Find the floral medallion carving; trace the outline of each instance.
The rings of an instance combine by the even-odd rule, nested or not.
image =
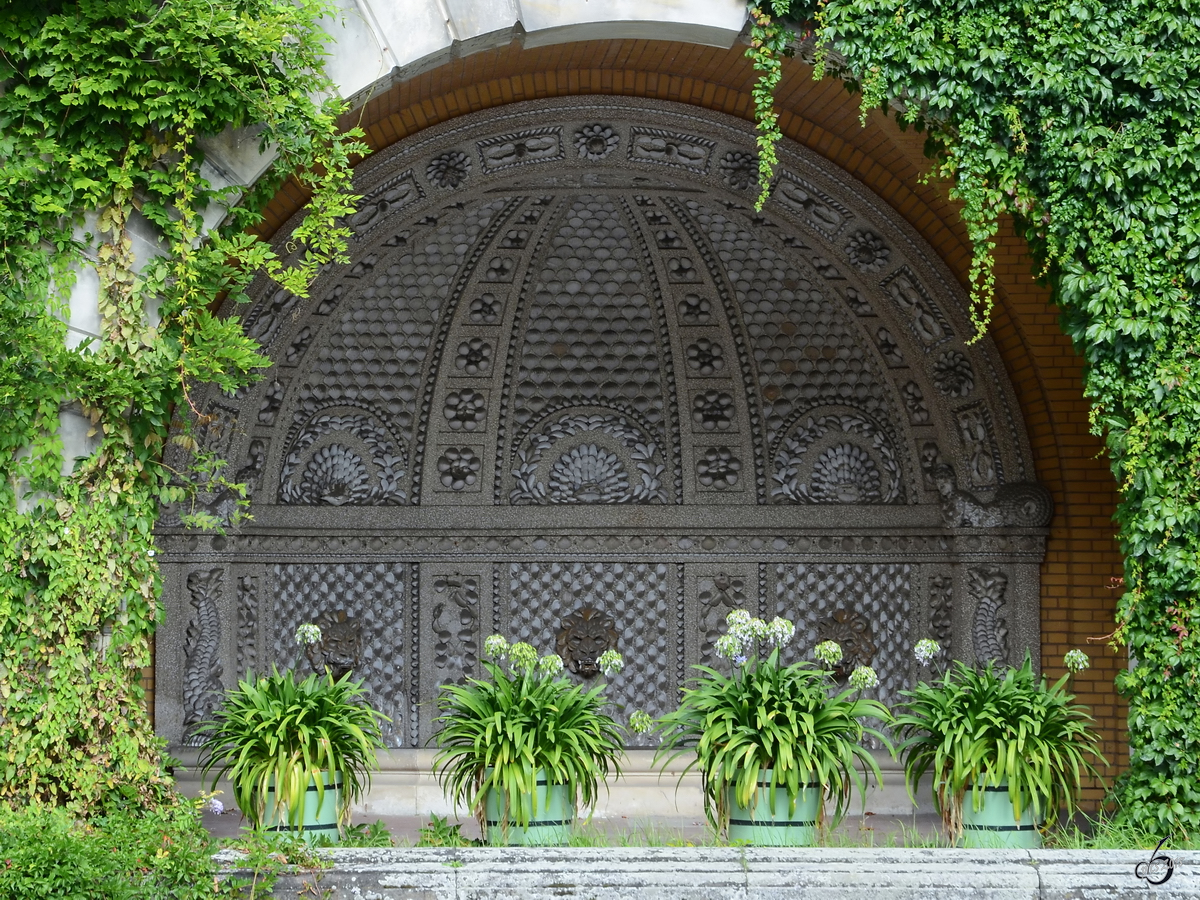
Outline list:
[[[729,447],[708,447],[697,463],[696,469],[698,482],[706,488],[725,489],[737,484],[742,465],[741,461],[734,455]]]
[[[609,155],[618,145],[620,141],[619,135],[610,127],[598,123],[584,126],[575,134],[575,143],[579,157],[591,161],[600,161]]]
[[[861,230],[851,234],[845,250],[850,262],[859,270],[865,272],[876,272],[882,270],[888,262],[891,252],[878,234],[868,230]]]
[[[474,451],[467,447],[451,448],[446,449],[437,462],[439,478],[442,485],[456,491],[460,491],[476,484],[481,466],[481,461]]]
[[[452,189],[460,187],[467,178],[470,172],[471,166],[470,160],[464,153],[457,151],[452,151],[435,158],[430,161],[426,169],[426,175],[429,181],[438,187],[445,189]]]
[[[724,180],[731,187],[738,190],[744,190],[756,183],[758,172],[758,160],[753,154],[737,151],[729,151],[720,162],[720,169]]]
[[[949,350],[939,356],[933,367],[934,381],[939,391],[946,396],[957,397],[964,397],[970,394],[975,384],[975,376],[969,360],[961,353],[955,350]]]

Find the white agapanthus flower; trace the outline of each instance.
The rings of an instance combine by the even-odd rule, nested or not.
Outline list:
[[[527,642],[518,642],[511,645],[508,649],[509,665],[514,672],[530,672],[537,666],[539,658],[536,649]]]
[[[316,624],[310,623],[305,623],[298,626],[295,636],[295,640],[298,645],[306,646],[315,644],[321,641],[322,636],[320,628]]]
[[[506,639],[501,634],[493,634],[486,638],[484,642],[484,654],[490,658],[499,660],[504,658],[507,654],[509,645]]]
[[[842,658],[843,654],[841,647],[837,642],[830,640],[819,643],[814,649],[814,654],[816,658],[827,666],[832,667],[836,665]]]
[[[1065,654],[1064,659],[1064,665],[1071,673],[1077,673],[1086,669],[1090,666],[1090,661],[1085,652],[1079,649],[1072,649]]]
[[[792,621],[777,616],[766,627],[766,642],[772,646],[781,647],[790,642],[796,632]]]
[[[610,678],[621,672],[624,667],[624,661],[621,655],[615,650],[610,648],[604,651],[597,660],[597,666],[606,677]]]
[[[926,666],[939,654],[941,649],[939,644],[934,640],[927,638],[918,641],[914,648],[914,654],[917,660],[922,666]]]
[[[715,641],[714,647],[714,651],[718,657],[725,659],[734,659],[740,657],[744,657],[742,653],[743,647],[743,642],[740,636],[731,632],[721,636]]]
[[[852,687],[859,691],[867,690],[878,686],[879,682],[877,674],[873,668],[869,666],[858,666],[853,671],[849,677],[849,682]]]
[[[747,610],[740,609],[734,609],[726,616],[726,624],[732,629],[738,627],[743,627],[748,626],[752,618]]]
[[[556,654],[549,654],[542,657],[538,662],[538,673],[544,676],[555,676],[562,672],[563,668],[563,660]]]

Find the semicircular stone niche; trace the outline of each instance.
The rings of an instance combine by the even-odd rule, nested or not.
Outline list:
[[[919,236],[859,182],[812,154],[785,142],[775,189],[761,214],[755,212],[755,143],[748,123],[682,105],[589,96],[512,106],[456,119],[399,143],[358,165],[349,263],[322,271],[308,300],[258,281],[243,323],[275,362],[263,381],[232,396],[198,389],[198,441],[250,487],[252,521],[223,537],[189,531],[166,509],[160,530],[168,615],[158,643],[157,724],[173,743],[195,743],[194,730],[240,673],[271,666],[351,668],[390,718],[389,744],[419,747],[430,737],[438,685],[478,672],[483,637],[494,632],[563,653],[573,678],[594,678],[594,655],[613,645],[628,662],[610,688],[620,711],[666,712],[693,664],[713,661],[712,644],[733,607],[797,622],[793,656],[830,637],[846,648],[845,666],[874,665],[887,703],[917,676],[910,649],[922,636],[936,637],[948,658],[1014,660],[1038,652],[1039,569],[1051,510],[1047,493],[1033,482],[1030,450],[1004,369],[989,339],[970,345],[963,292]],[[293,641],[298,624],[321,623],[326,639],[306,654]],[[227,518],[234,498],[228,490],[201,496],[206,511]]]

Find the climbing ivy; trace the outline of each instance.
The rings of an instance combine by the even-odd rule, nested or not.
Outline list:
[[[334,9],[324,0],[28,0],[0,7],[0,471],[0,799],[41,800],[93,811],[117,790],[154,798],[164,777],[159,746],[148,719],[138,673],[150,663],[150,639],[161,616],[153,530],[159,507],[223,483],[219,462],[198,456],[186,470],[169,470],[163,453],[174,416],[183,426],[180,442],[193,451],[187,423],[204,420],[190,406],[189,385],[208,381],[230,391],[255,380],[268,362],[235,319],[220,319],[211,312],[224,296],[245,302],[245,286],[262,269],[300,297],[321,264],[345,260],[346,231],[338,222],[352,207],[350,161],[365,150],[356,131],[340,132],[336,117],[344,110],[322,68],[326,36],[317,23]],[[250,126],[276,162],[255,188],[214,186],[202,174],[202,138]],[[261,220],[262,204],[290,176],[312,195],[308,216],[290,238],[297,251],[286,263],[246,230]],[[102,340],[68,349],[65,300],[85,258],[98,274]],[[92,422],[100,447],[87,459],[62,461],[59,409],[75,404]],[[140,221],[161,234],[160,256],[137,260],[131,230]],[[205,239],[205,222],[222,219],[225,225]]]
[[[1125,563],[1125,592],[1118,605],[1114,644],[1126,646],[1138,664],[1117,677],[1118,690],[1129,700],[1130,767],[1114,791],[1122,819],[1153,831],[1200,831],[1200,440],[1200,200],[1200,7],[1171,0],[824,0],[772,0],[768,13],[757,10],[751,52],[770,86],[782,45],[771,14],[809,22],[817,37],[818,74],[827,67],[861,93],[864,113],[875,106],[926,132],[936,172],[951,179],[974,250],[971,274],[973,316],[980,331],[986,326],[992,298],[992,251],[1000,217],[1012,216],[1025,236],[1061,313],[1062,327],[1086,362],[1085,390],[1092,403],[1092,428],[1104,437],[1122,498],[1116,516]]]

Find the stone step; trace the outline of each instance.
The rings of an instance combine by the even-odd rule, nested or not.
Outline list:
[[[799,848],[785,849],[687,847],[618,848],[504,848],[359,850],[329,851],[333,868],[284,875],[276,884],[275,897],[319,895],[337,900],[448,900],[696,900],[924,900],[929,897],[962,900],[1067,900],[1138,897],[1178,900],[1200,897],[1200,851],[1168,852],[1175,869],[1169,882],[1149,890],[1135,868],[1149,858],[1149,851],[893,849]],[[231,874],[237,871],[238,856],[227,851],[217,856]]]

